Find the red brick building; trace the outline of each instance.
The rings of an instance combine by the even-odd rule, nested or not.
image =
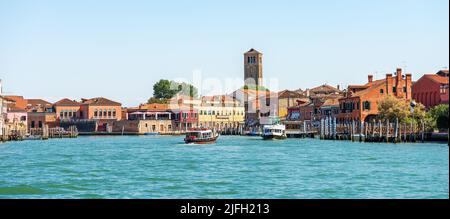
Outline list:
[[[378,102],[386,96],[388,95],[407,100],[412,100],[412,75],[410,74],[403,75],[402,69],[398,68],[395,75],[387,74],[385,79],[378,80],[374,81],[372,75],[368,75],[368,83],[361,85],[350,85],[344,97],[339,100],[340,112],[337,116],[338,122],[342,122],[354,120],[359,121],[369,121],[378,115]]]
[[[444,70],[434,74],[427,74],[421,77],[418,81],[414,83],[412,90],[413,90],[413,99],[418,102],[423,104],[427,109],[429,109],[441,104],[449,104],[449,83],[448,70]]]

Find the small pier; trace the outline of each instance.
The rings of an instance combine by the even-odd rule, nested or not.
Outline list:
[[[413,142],[423,142],[431,139],[431,133],[426,132],[424,123],[415,124],[412,122],[408,124],[406,123],[400,123],[397,118],[393,122],[388,120],[383,121],[381,120],[374,120],[366,123],[355,120],[343,123],[337,123],[335,118],[321,119],[319,130],[320,130],[320,139],[329,140],[346,140],[356,142],[381,142],[390,143]]]
[[[414,123],[399,122],[399,118],[392,121],[386,120],[373,120],[370,122],[363,122],[355,120],[342,123],[338,123],[336,118],[328,117],[316,122],[285,122],[288,128],[286,132],[289,138],[318,138],[324,140],[342,140],[356,142],[371,142],[398,143],[434,141],[448,141],[448,133],[442,133],[442,134],[427,132],[424,122]]]
[[[67,130],[63,128],[59,127],[54,128],[50,128],[47,126],[42,127],[44,128],[36,128],[30,129],[30,134],[29,132],[28,139],[31,140],[46,140],[52,138],[74,138],[78,137],[79,134],[77,129],[76,126],[70,126]]]

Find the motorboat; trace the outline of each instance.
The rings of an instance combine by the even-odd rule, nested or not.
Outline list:
[[[261,135],[264,140],[282,140],[287,138],[286,130],[286,126],[281,124],[276,124],[272,125],[267,125],[263,126],[263,130],[262,135]]]
[[[196,129],[192,129],[186,132],[186,136],[184,140],[186,144],[212,144],[216,142],[219,137],[219,134],[215,132],[210,129],[202,128],[198,128]]]

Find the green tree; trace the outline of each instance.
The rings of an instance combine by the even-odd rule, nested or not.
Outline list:
[[[178,94],[183,95],[184,95],[196,98],[197,96],[198,98],[198,89],[192,85],[190,84],[184,83],[180,83],[172,82],[175,83],[175,86],[178,86]]]
[[[168,102],[168,99],[160,99],[152,97],[148,100],[149,105],[150,104],[155,104],[153,103],[160,104],[168,104],[169,100]]]
[[[397,117],[399,120],[399,122],[405,122],[410,116],[411,112],[410,111],[410,103],[407,101],[399,99],[393,96],[388,95],[384,98],[378,102],[378,107],[379,115],[380,119],[384,119],[382,120],[389,119],[390,121],[394,121]]]
[[[387,96],[378,102],[379,118],[383,120],[389,119],[392,122],[398,118],[400,123],[405,123],[410,124],[412,123],[415,129],[421,129],[423,121],[424,129],[428,130],[432,130],[434,126],[433,120],[426,111],[425,106],[419,103],[416,104],[413,111],[411,111],[411,102],[407,100],[397,98],[393,96]]]
[[[169,99],[173,98],[176,94],[184,95],[193,97],[197,97],[198,95],[198,89],[192,85],[191,84],[183,83],[178,83],[174,81],[164,80],[166,79],[162,79],[153,85],[153,97],[148,100],[148,103],[167,103]]]
[[[153,97],[157,99],[169,99],[175,96],[179,90],[176,88],[175,87],[171,81],[162,79],[163,80],[161,80],[154,84],[153,89]]]
[[[448,130],[449,128],[448,122],[449,116],[449,105],[445,104],[441,104],[443,105],[439,105],[431,109],[429,112],[430,117],[432,118],[435,123],[435,127],[439,129],[440,130]]]

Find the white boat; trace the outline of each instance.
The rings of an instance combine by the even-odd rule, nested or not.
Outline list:
[[[281,124],[274,124],[272,125],[267,125],[263,126],[263,131],[261,136],[262,136],[264,140],[272,140],[276,139],[279,140],[286,139],[287,137],[286,130],[286,126]]]
[[[29,135],[25,137],[24,140],[42,140],[42,136],[38,135]]]

